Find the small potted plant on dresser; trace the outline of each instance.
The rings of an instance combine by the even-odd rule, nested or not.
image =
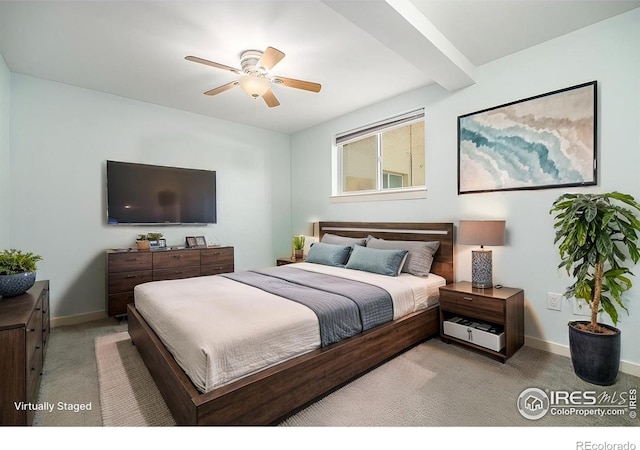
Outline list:
[[[554,227],[556,231],[554,244],[558,245],[561,262],[558,268],[565,268],[568,274],[575,278],[575,282],[568,287],[564,296],[586,302],[591,310],[591,321],[569,321],[569,340],[571,357],[575,373],[582,379],[593,384],[607,386],[615,383],[619,367],[620,355],[621,331],[616,327],[598,322],[598,312],[605,312],[616,326],[618,322],[618,307],[628,312],[621,295],[632,287],[630,268],[623,266],[629,256],[635,265],[640,259],[640,250],[637,245],[640,222],[635,213],[640,210],[640,206],[631,195],[615,192],[602,194],[565,194],[556,199],[550,211],[555,217]]]
[[[136,239],[136,242],[137,250],[150,250],[150,240],[148,235],[146,234],[139,234]]]
[[[30,252],[26,253],[20,250],[11,249],[0,252],[0,296],[4,297],[8,297],[20,295],[24,293],[35,284],[37,263],[41,260],[41,256]]]

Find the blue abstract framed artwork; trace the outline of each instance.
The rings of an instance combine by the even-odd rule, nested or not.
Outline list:
[[[597,184],[596,141],[597,81],[583,84],[468,114],[458,117],[458,194],[509,190],[523,190],[593,185]]]

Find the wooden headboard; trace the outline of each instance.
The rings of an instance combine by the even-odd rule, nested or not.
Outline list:
[[[430,271],[445,278],[448,284],[454,282],[453,247],[453,223],[411,223],[377,222],[319,222],[319,238],[328,233],[348,237],[365,238],[369,235],[377,238],[389,240],[440,241],[440,245]]]

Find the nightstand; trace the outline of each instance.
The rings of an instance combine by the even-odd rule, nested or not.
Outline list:
[[[503,362],[512,356],[524,343],[524,293],[522,289],[505,287],[484,289],[473,288],[470,282],[459,282],[440,287],[440,335],[442,340],[446,342],[455,342],[477,350]]]
[[[278,266],[290,264],[295,263],[304,262],[304,258],[297,258],[290,256],[288,257],[282,257],[278,258],[276,262]]]

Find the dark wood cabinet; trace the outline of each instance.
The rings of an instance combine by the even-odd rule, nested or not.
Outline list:
[[[37,281],[31,289],[22,295],[8,298],[0,297],[0,425],[32,425],[36,410],[28,407],[37,403],[44,359],[49,339],[50,322],[49,305],[49,281]]]
[[[165,280],[186,278],[232,272],[234,271],[234,247],[213,247],[212,248],[174,249],[150,251],[124,250],[107,250],[107,310],[109,316],[125,315],[127,311],[127,304],[134,302],[133,290],[136,285],[151,281]]]
[[[475,349],[504,362],[514,354],[524,343],[524,293],[523,289],[505,287],[484,289],[473,288],[470,282],[459,282],[440,287],[440,335],[442,340],[455,342]],[[446,334],[444,328],[444,322],[455,317],[474,320],[485,323],[497,328],[504,333],[504,346],[501,350],[497,351]]]

